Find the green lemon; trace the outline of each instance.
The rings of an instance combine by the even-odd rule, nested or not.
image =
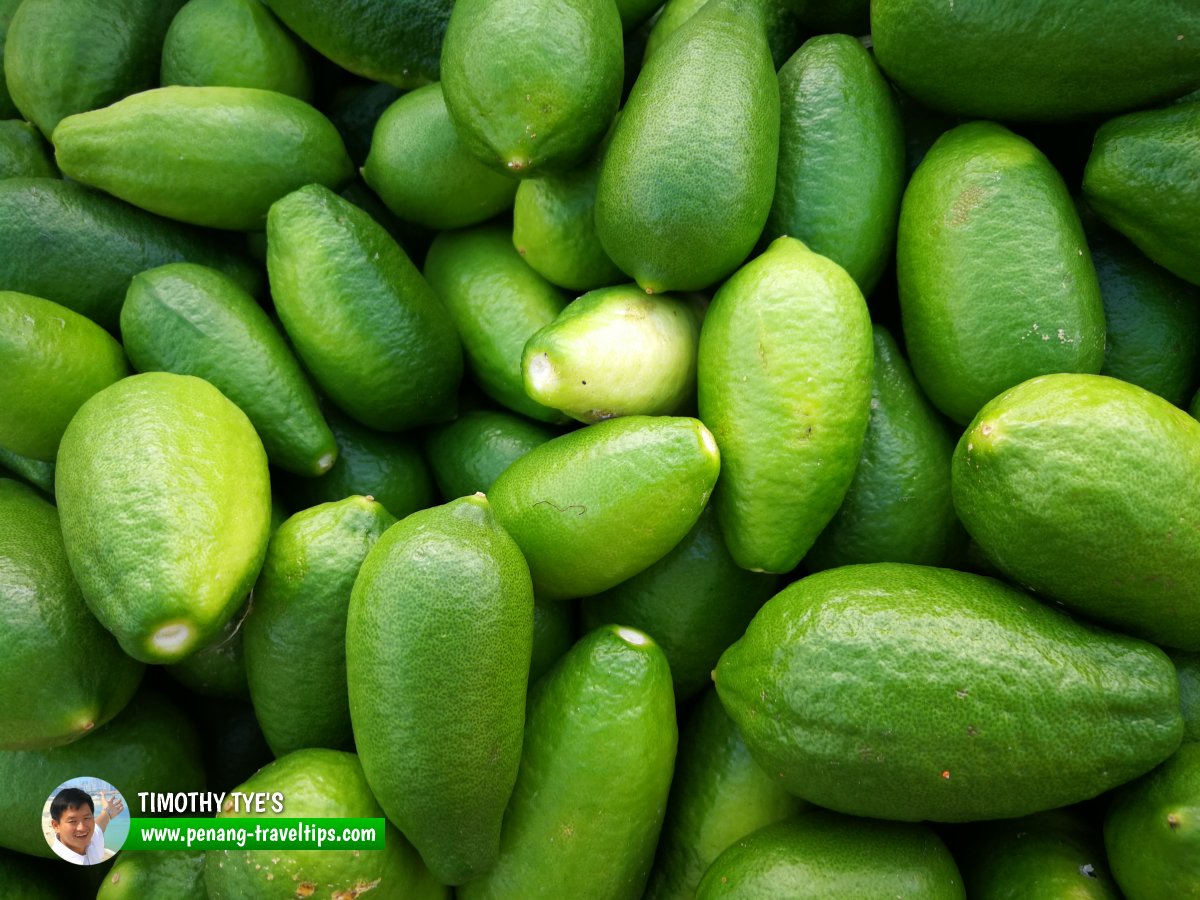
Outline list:
[[[68,566],[57,510],[33,489],[8,479],[0,479],[0,600],[5,611],[6,652],[0,656],[0,689],[7,698],[0,719],[0,750],[43,749],[79,740],[117,715],[134,695],[144,667],[123,653],[113,637],[101,627],[89,611]]]
[[[1108,224],[1131,239],[1149,258],[1192,284],[1200,284],[1200,241],[1193,226],[1200,207],[1200,103],[1180,103],[1160,109],[1132,113],[1107,122],[1099,129],[1084,173],[1083,190],[1088,202]]]
[[[346,682],[346,620],[353,583],[370,548],[396,520],[381,504],[363,496],[355,496],[304,510],[287,519],[271,537],[264,564],[255,586],[253,607],[244,623],[246,672],[250,697],[265,738],[277,757],[305,747],[341,748],[350,745],[352,737]]]
[[[275,201],[307,184],[338,186],[352,177],[352,165],[339,134],[327,118],[302,100],[272,91],[239,87],[170,86],[130,95],[108,107],[65,118],[55,129],[52,137],[60,170],[74,180],[102,190],[146,210],[187,223],[221,229],[255,231],[263,229],[268,210]]]
[[[838,509],[855,473],[867,426],[871,386],[872,344],[869,314],[861,292],[844,269],[792,238],[782,237],[723,284],[712,302],[701,332],[698,368],[698,400],[701,419],[711,428],[722,455],[722,477],[713,500],[729,550],[740,567],[780,574],[794,568]]]
[[[504,0],[456,0],[442,48],[442,76],[446,104],[463,140],[475,156],[492,167],[523,177],[545,170],[566,170],[588,158],[607,130],[620,102],[623,74],[622,22],[615,3],[592,0],[526,0],[517,6]]]
[[[213,269],[191,263],[176,263],[143,272],[132,279],[120,316],[121,336],[132,363],[140,371],[166,371],[205,378],[241,407],[253,424],[272,464],[301,475],[318,476],[328,471],[336,459],[337,444],[319,409],[316,394],[286,342],[262,308],[229,277]]]
[[[60,448],[56,473],[56,489],[67,557],[89,607],[134,658],[156,663],[176,662],[207,643],[234,614],[249,592],[264,557],[269,532],[270,496],[267,462],[261,443],[246,415],[209,383],[196,377],[150,372],[123,379],[92,397],[71,420]]]
[[[433,875],[445,883],[461,884],[486,873],[495,863],[500,849],[501,825],[520,761],[533,626],[533,594],[529,570],[515,542],[499,524],[484,496],[477,494],[413,514],[387,530],[366,555],[351,593],[345,641],[351,720],[364,771],[382,806],[418,849]]]
[[[312,91],[312,80],[303,48],[260,0],[189,0],[173,19],[165,37],[162,49],[161,85],[222,86],[257,88],[275,91],[307,101]]]
[[[494,483],[489,497],[498,520],[517,542],[528,561],[539,599],[547,600],[591,596],[616,585],[658,561],[683,539],[704,509],[720,469],[720,456],[712,434],[695,418],[630,416],[599,422],[544,443],[511,464]]]
[[[215,850],[206,852],[204,880],[209,900],[242,900],[251,896],[260,900],[291,900],[306,896],[353,897],[380,888],[379,896],[421,900],[447,900],[448,890],[435,882],[403,835],[387,823],[383,848],[341,852],[318,849]],[[282,794],[285,808],[281,813],[234,811],[231,797],[213,824],[219,825],[221,817],[254,818],[267,827],[275,817],[304,818],[383,818],[384,814],[366,781],[359,758],[352,753],[316,748],[295,751],[265,766],[233,791],[244,793]]]
[[[295,191],[272,205],[267,224],[267,266],[276,311],[302,362],[332,401],[358,422],[379,431],[398,431],[453,418],[462,365],[458,335],[447,311],[400,246],[365,212],[320,185],[312,184]]]
[[[54,462],[64,430],[81,405],[94,394],[129,374],[129,367],[120,345],[96,323],[54,302],[18,292],[0,291],[0,445],[20,455],[45,462]]]
[[[57,177],[58,173],[49,153],[45,142],[34,127],[25,122],[14,120],[0,121],[0,178],[23,177]]]

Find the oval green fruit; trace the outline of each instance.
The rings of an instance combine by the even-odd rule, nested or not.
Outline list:
[[[14,120],[0,121],[0,179],[16,177],[42,177],[53,178],[58,176],[58,172],[52,161],[46,145],[42,137],[33,126],[25,122]]]
[[[263,567],[255,586],[254,604],[243,625],[246,667],[251,702],[267,742],[277,757],[308,746],[340,749],[351,744],[352,736],[346,681],[346,620],[354,581],[371,547],[396,520],[382,505],[367,497],[356,496],[304,510],[287,519],[271,537]]]
[[[1094,797],[1147,771],[1176,750],[1182,737],[1177,681],[1168,657],[1154,645],[1078,622],[997,580],[945,569],[882,563],[833,569],[795,582],[766,603],[740,640],[722,655],[714,679],[723,704],[740,729],[753,756],[791,792],[816,804],[850,814],[909,821],[965,821],[1019,816]]]
[[[0,445],[22,456],[46,462],[54,462],[63,432],[80,406],[94,394],[130,374],[122,347],[96,323],[56,303],[13,291],[0,291]]]
[[[776,591],[777,577],[749,572],[738,566],[730,554],[711,506],[708,506],[685,537],[660,560],[620,584],[579,604],[584,628],[590,630],[610,622],[630,626],[648,634],[662,650],[670,664],[677,700],[684,701],[711,683],[711,672],[722,652],[739,637],[762,604]]]
[[[1166,646],[1200,651],[1200,489],[1195,474],[1200,466],[1200,424],[1183,411],[1147,390],[1104,376],[1062,374],[1032,379],[998,396],[981,410],[960,440],[953,459],[952,485],[954,505],[962,522],[990,560],[1011,579],[1087,617]]]
[[[1145,777],[1115,792],[1104,823],[1104,838],[1113,875],[1127,897],[1148,900],[1167,900],[1171,898],[1194,898],[1200,895],[1200,743],[1186,743],[1174,755]]]
[[[480,409],[466,412],[453,422],[427,433],[424,443],[425,453],[442,496],[447,501],[479,492],[487,493],[498,476],[514,461],[554,437],[556,433],[545,426],[508,412]]]
[[[648,883],[645,900],[693,900],[704,873],[718,856],[733,843],[763,827],[791,817],[805,805],[778,785],[751,757],[738,730],[721,705],[715,691],[709,690],[698,702],[681,733],[675,774],[655,864]]]
[[[33,489],[8,479],[0,479],[0,600],[5,611],[6,651],[0,659],[0,689],[7,698],[0,713],[0,751],[42,749],[68,743],[86,736],[120,712],[133,695],[141,679],[143,666],[124,654],[112,636],[93,618],[69,569],[57,510]]]
[[[881,325],[874,325],[874,358],[869,418],[861,457],[841,506],[803,559],[811,572],[848,564],[887,562],[940,565],[962,541],[962,529],[955,513],[951,493],[950,464],[956,442],[945,422],[923,395],[892,336]]]
[[[567,421],[562,413],[534,401],[524,390],[521,363],[523,347],[530,336],[557,317],[568,301],[562,292],[527,265],[512,245],[509,227],[497,224],[441,233],[432,243],[423,272],[453,320],[461,338],[468,364],[486,394],[509,409],[540,421],[555,423]]]
[[[130,94],[156,86],[162,45],[168,26],[184,0],[110,0],[102,5],[83,0],[32,0],[13,12],[4,47],[4,81],[20,114],[49,137],[64,117],[106,106]]]
[[[585,424],[625,415],[674,415],[694,393],[701,314],[687,299],[668,295],[649,296],[633,285],[597,289],[571,302],[555,319],[536,332],[527,340],[521,359],[525,391],[532,400],[563,412]]]
[[[304,49],[259,0],[189,0],[171,22],[162,46],[161,85],[220,86],[256,88],[277,91],[307,102],[312,92],[312,81]]]
[[[641,632],[615,626],[597,629],[581,639],[531,691],[519,772],[504,819],[499,860],[486,874],[458,888],[460,900],[557,900],[564,897],[603,897],[612,900],[639,900],[649,875],[669,790],[678,742],[669,666],[654,642]]]
[[[67,557],[89,607],[134,659],[155,663],[177,662],[210,640],[241,606],[261,566],[269,534],[270,494],[267,461],[260,441],[246,415],[209,383],[198,378],[167,373],[149,373],[125,378],[95,395],[81,407],[64,434],[56,470],[56,489]]]
[[[354,737],[368,781],[388,815],[416,847],[434,875],[445,884],[461,884],[482,875],[495,864],[500,848],[501,824],[520,762],[533,624],[533,594],[528,568],[515,542],[498,523],[484,496],[478,494],[413,514],[387,530],[368,553],[354,583],[346,629],[347,672]]]
[[[526,0],[518,6],[501,0],[456,0],[442,48],[442,76],[446,104],[465,143],[476,157],[495,168],[524,178],[542,170],[566,170],[583,161],[593,151],[608,128],[620,102],[624,70],[621,20],[615,3],[604,0]]]
[[[966,425],[984,404],[1004,390],[1034,376],[1057,372],[1098,373],[1103,362],[1104,320],[1100,290],[1080,222],[1062,177],[1034,145],[995,123],[973,122],[948,131],[931,147],[911,179],[903,200],[897,243],[897,269],[904,336],[915,376],[935,406],[955,421]]]
[[[968,828],[958,859],[972,900],[1061,900],[1068,897],[1072,900],[1121,900],[1122,896],[1108,868],[1099,825],[1077,811],[1053,810],[1013,820],[1002,820]]]
[[[116,332],[119,313],[131,278],[140,272],[171,262],[188,261],[218,268],[254,295],[264,282],[257,266],[223,238],[153,215],[81,185],[57,178],[0,178],[0,283],[7,289],[43,297],[90,318],[110,331]]]
[[[941,0],[874,0],[870,5],[872,39],[881,67],[900,88],[926,105],[962,116],[988,119],[1054,121],[1083,118],[1159,103],[1200,87],[1200,43],[1193,39],[1200,27],[1200,9],[1188,2],[1113,6],[1104,0],[1088,0],[1065,6],[1055,0],[1020,0],[1003,4],[949,4]]]
[[[711,864],[695,895],[696,900],[754,900],[765,897],[920,897],[926,900],[965,900],[966,896],[957,866],[945,844],[932,830],[922,825],[857,819],[825,810],[806,810],[793,819],[764,827],[732,845]]]
[[[871,292],[891,258],[903,189],[905,153],[899,107],[891,89],[867,49],[856,39],[844,34],[825,34],[807,41],[780,70],[780,148],[775,193],[762,242],[786,235],[802,240],[813,252],[826,256],[846,269],[866,295]]]
[[[707,313],[701,334],[698,369],[699,416],[711,429],[723,456],[723,475],[713,500],[733,559],[743,568],[780,573],[793,569],[837,511],[850,484],[861,452],[868,419],[871,386],[872,344],[869,314],[861,292],[846,272],[830,260],[809,251],[799,240],[783,237],[773,242],[766,252],[743,267],[721,287]]]
[[[434,881],[407,840],[391,825],[386,823],[381,848],[332,853],[327,849],[300,849],[212,850],[206,853],[204,880],[209,900],[242,900],[251,896],[260,900],[294,900],[305,895],[316,896],[319,889],[331,897],[352,897],[387,885],[381,895],[416,900],[447,900],[448,890]],[[252,818],[266,828],[280,815],[291,818],[350,818],[383,819],[384,813],[366,781],[359,758],[353,753],[313,748],[292,752],[263,767],[233,791],[244,794],[283,795],[284,813],[234,811],[231,796],[213,824],[220,826],[222,817]]]
[[[590,596],[617,585],[665,556],[692,528],[707,502],[720,468],[720,456],[711,433],[695,418],[629,416],[601,422],[551,440],[512,463],[496,481],[489,496],[498,521],[514,538],[527,559],[539,599],[550,600]]]
[[[149,270],[133,277],[120,316],[121,337],[132,364],[140,371],[165,371],[206,378],[250,417],[271,463],[296,474],[316,476],[326,473],[336,460],[337,444],[320,411],[315,393],[284,339],[256,301],[225,274],[197,264],[177,263]]]
[[[276,310],[299,356],[320,387],[338,407],[360,423],[379,431],[398,431],[453,418],[462,367],[461,350],[453,322],[427,282],[392,237],[365,212],[321,185],[312,184],[293,192],[272,205],[267,224],[267,268]]]
[[[106,108],[68,117],[56,127],[52,138],[59,167],[70,178],[105,191],[148,211],[191,224],[231,230],[262,230],[271,204],[304,185],[317,184],[335,187],[348,180],[354,172],[340,135],[326,117],[307,104],[287,95],[255,88],[170,86],[131,95]]]
[[[270,7],[281,20],[304,41],[340,67],[368,79],[410,89],[438,80],[440,51],[454,0],[355,0],[353,7],[321,0],[270,0]]]
[[[1084,172],[1083,191],[1089,203],[1109,225],[1129,237],[1150,259],[1193,284],[1200,284],[1200,242],[1193,226],[1200,209],[1200,103],[1178,103],[1161,109],[1137,112],[1106,122],[1098,131]]]
[[[771,207],[779,145],[779,88],[766,39],[764,17],[758,3],[741,5],[733,0],[717,0],[688,20],[646,63],[617,122],[601,166],[595,206],[596,231],[607,254],[647,292],[701,290],[727,276],[744,261],[758,239]]]
[[[441,84],[431,84],[405,94],[387,107],[374,127],[369,153],[362,170],[363,178],[393,213],[403,219],[437,230],[466,227],[484,221],[513,206],[519,182],[484,165],[466,150],[447,111]]]

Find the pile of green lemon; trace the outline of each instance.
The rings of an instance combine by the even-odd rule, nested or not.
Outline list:
[[[1200,4],[1182,0],[239,0],[0,0],[0,897],[258,898],[572,900],[835,898],[1200,898],[1200,421],[1200,244]],[[268,791],[285,796],[284,817],[387,817],[384,850],[128,851],[89,871],[49,861],[39,811],[59,783],[86,774],[123,792]]]

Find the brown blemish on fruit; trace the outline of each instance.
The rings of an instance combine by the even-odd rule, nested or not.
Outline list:
[[[303,882],[297,887],[295,896],[299,898],[307,898],[312,897],[316,889],[316,884],[309,882]]]
[[[1177,830],[1180,826],[1180,821],[1179,816],[1175,813],[1169,813],[1167,817],[1167,821],[1169,828],[1173,831]]]
[[[950,211],[950,225],[960,227],[966,224],[973,209],[979,205],[984,195],[983,189],[977,185],[972,185],[961,192],[955,200]]]
[[[119,872],[112,874],[111,883],[115,884],[119,883],[121,877]]]
[[[941,777],[946,780],[949,780],[951,776],[950,770],[945,770],[941,772]]]

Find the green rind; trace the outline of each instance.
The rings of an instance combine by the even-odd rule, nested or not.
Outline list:
[[[53,178],[58,177],[58,171],[51,159],[47,146],[41,136],[33,126],[25,122],[13,120],[0,121],[0,179],[19,177],[40,177]]]
[[[0,795],[0,847],[58,861],[43,835],[39,813],[57,788],[67,781],[85,774],[101,778],[114,785],[130,805],[140,792],[163,793],[198,791],[205,789],[205,771],[200,755],[200,738],[189,718],[156,693],[143,690],[128,704],[121,714],[84,740],[48,750],[0,752],[0,782],[7,787]]]
[[[972,900],[1122,900],[1122,895],[1109,871],[1100,829],[1084,816],[1065,810],[1056,810],[1012,820],[1005,820],[969,828],[963,849],[956,855]]]
[[[440,51],[454,0],[352,0],[347,4],[334,4],[324,0],[269,0],[268,5],[291,30],[320,53],[342,68],[369,79],[409,89],[438,80]]]
[[[586,160],[605,134],[620,103],[624,73],[622,23],[616,4],[591,0],[524,0],[519,6],[500,0],[456,0],[442,47],[442,77],[446,104],[465,145],[476,157],[493,168],[524,178],[542,171],[566,170]]]
[[[1200,284],[1200,242],[1193,224],[1200,211],[1200,104],[1180,103],[1161,109],[1132,113],[1107,122],[1099,129],[1084,172],[1083,191],[1089,203],[1108,224],[1128,237],[1152,260],[1192,284]]]
[[[677,699],[682,702],[711,683],[711,673],[722,652],[742,634],[756,612],[776,590],[778,580],[775,576],[752,573],[738,566],[728,551],[711,507],[706,507],[689,533],[659,561],[618,585],[579,604],[583,626],[587,631],[608,623],[631,626],[647,633],[660,646],[670,665]]]
[[[1103,298],[1106,328],[1104,364],[1099,372],[1142,387],[1184,408],[1200,380],[1200,288],[1181,280],[1148,259],[1122,236],[1108,229],[1092,216],[1083,220]]]
[[[95,900],[208,900],[203,878],[205,853],[201,851],[143,851],[131,850],[121,854],[103,880]]]
[[[636,900],[642,896],[662,822],[675,760],[677,734],[669,668],[664,656],[646,636],[630,629],[600,628],[581,639],[531,693],[519,773],[504,821],[500,857],[490,872],[458,889],[459,900],[557,900],[564,897],[603,897],[612,900]]]
[[[766,16],[765,23],[767,38],[775,69],[781,67],[799,46],[805,31],[797,17],[809,0],[767,0],[762,5]],[[650,31],[645,42],[643,63],[682,25],[703,7],[709,0],[667,0],[660,12],[649,24]],[[855,33],[840,27],[807,28],[808,33],[824,34],[838,32]],[[850,0],[850,2],[865,2],[865,0]]]
[[[785,234],[803,241],[813,252],[826,256],[846,269],[865,295],[871,292],[891,259],[905,177],[905,154],[902,124],[897,100],[867,49],[856,39],[844,34],[826,34],[807,41],[779,71],[781,118],[779,159],[774,197],[761,242],[765,243]]]
[[[950,130],[935,143],[915,171],[903,198],[897,244],[897,274],[906,348],[918,381],[934,405],[957,423],[966,424],[992,397],[1029,378],[1054,372],[1098,373],[1103,362],[1104,322],[1101,294],[1082,228],[1061,175],[1033,144],[992,122],[972,122]]]
[[[20,114],[12,100],[3,72],[3,66],[4,54],[8,31],[12,17],[22,0],[0,0],[0,120],[19,119]]]
[[[65,118],[53,131],[57,166],[70,178],[105,191],[146,210],[190,224],[230,230],[261,231],[272,203],[310,183],[336,188],[352,176],[353,169],[340,135],[327,118],[308,104],[287,95],[253,88],[170,86],[131,95],[106,108]]]
[[[7,698],[0,715],[0,751],[44,749],[76,741],[109,721],[125,707],[140,683],[144,667],[124,654],[112,636],[102,628],[89,611],[68,565],[57,510],[33,489],[9,479],[0,479],[0,603],[3,607],[7,650],[0,661],[0,692]]]
[[[425,86],[402,96],[384,110],[375,126],[362,173],[364,179],[397,217],[437,230],[459,228],[480,223],[512,207],[519,182],[480,163],[464,146],[447,111],[440,83]]]
[[[700,290],[727,276],[745,260],[758,239],[771,206],[779,144],[779,90],[758,4],[739,5],[733,0],[717,0],[687,21],[645,64],[616,125],[600,169],[595,210],[597,235],[610,258],[648,292]]]
[[[4,78],[13,101],[23,117],[37,126],[48,138],[62,118],[109,105],[130,94],[156,87],[162,46],[169,24],[185,0],[108,0],[104,4],[84,0],[26,0],[12,14],[4,47]]]
[[[1110,868],[1128,898],[1191,898],[1196,896],[1200,885],[1200,743],[1188,743],[1156,769],[1140,780],[1122,788],[1114,794],[1104,825],[1104,837]]]
[[[520,761],[533,623],[533,591],[528,569],[515,542],[502,529],[481,494],[411,515],[388,530],[367,555],[353,587],[346,631],[348,685],[354,736],[366,776],[386,812],[415,846],[434,875],[445,884],[461,884],[486,873],[500,853],[501,825]]]
[[[535,401],[562,411],[584,424],[624,415],[674,415],[695,392],[697,350],[701,316],[693,302],[671,295],[648,296],[633,284],[598,289],[573,300],[555,319],[528,338],[521,357],[525,392]]]
[[[47,496],[52,498],[54,494],[54,464],[32,459],[22,456],[0,446],[0,472],[5,470],[44,492]]]
[[[249,420],[235,405],[202,379],[166,373],[150,373],[128,377],[97,394],[81,407],[64,434],[56,468],[56,490],[68,560],[90,609],[133,658],[152,663],[174,663],[208,642],[235,613],[249,592],[263,559],[269,534],[270,494],[266,456]]]
[[[1190,652],[1168,649],[1167,652],[1175,665],[1180,685],[1180,701],[1185,727],[1184,742],[1200,742],[1200,652]]]
[[[312,92],[312,78],[303,48],[259,0],[189,0],[171,22],[162,46],[161,85],[220,86],[243,87],[277,91],[307,102]]]
[[[268,248],[267,265],[276,310],[298,355],[317,383],[342,410],[365,426],[383,431],[399,431],[452,418],[456,411],[456,393],[462,373],[461,349],[454,324],[434,292],[397,243],[368,214],[320,185],[307,185],[273,204],[267,223]]]
[[[761,609],[743,637],[725,652],[716,668],[716,689],[756,760],[790,792],[821,806],[855,815],[902,820],[955,822],[1019,816],[1094,797],[1149,770],[1179,747],[1183,729],[1175,671],[1161,650],[1139,640],[1080,623],[995,580],[945,569],[883,563],[844,567],[812,575],[786,588]]]
[[[338,454],[336,441],[321,413],[314,390],[285,341],[262,308],[230,278],[213,269],[190,263],[176,263],[143,272],[132,279],[120,317],[121,336],[131,361],[138,371],[167,371],[207,379],[245,412],[259,435],[271,463],[295,474],[314,476],[326,473]]]
[[[453,422],[427,433],[423,446],[442,497],[447,501],[479,492],[487,493],[498,476],[514,461],[554,437],[556,433],[545,426],[506,412],[480,409],[468,411]]]
[[[220,237],[153,215],[75,183],[56,178],[13,178],[0,180],[0,283],[8,289],[43,297],[90,318],[111,331],[116,331],[119,313],[131,278],[140,272],[169,262],[188,261],[218,268],[254,295],[264,283],[260,270],[237,248]]]
[[[665,556],[692,528],[707,502],[720,469],[720,456],[711,434],[697,419],[631,416],[601,422],[551,440],[512,463],[496,481],[489,496],[497,518],[518,543],[528,562],[539,599],[553,600],[590,596],[621,583]]]
[[[738,730],[725,712],[714,690],[709,691],[699,700],[681,734],[676,770],[654,867],[646,891],[645,900],[693,900],[706,870],[725,849],[758,829],[794,816],[805,804],[782,789],[751,757]]]
[[[54,302],[13,291],[0,291],[0,445],[19,455],[44,462],[54,462],[63,432],[80,406],[94,394],[131,373],[120,344],[94,322]]]
[[[857,819],[824,810],[806,810],[794,819],[768,826],[733,844],[711,864],[695,895],[696,900],[756,900],[767,896],[856,897],[919,897],[925,900],[965,900],[966,896],[959,871],[947,847],[932,830],[923,825]]]
[[[855,473],[867,426],[871,386],[872,342],[869,315],[863,296],[849,275],[833,262],[809,251],[800,241],[784,237],[774,241],[765,253],[744,266],[720,288],[708,311],[701,334],[698,369],[698,403],[701,418],[711,429],[723,456],[723,475],[713,499],[725,539],[736,562],[746,569],[782,573],[794,568],[838,509]]]
[[[441,233],[434,241],[425,260],[424,274],[454,321],[470,368],[486,394],[509,409],[543,422],[558,423],[567,421],[562,413],[533,401],[524,391],[520,359],[526,340],[558,315],[568,302],[562,292],[527,266],[511,243],[509,227],[499,224]]]
[[[992,562],[1012,580],[1089,618],[1166,646],[1200,651],[1200,477],[1200,423],[1164,399],[1141,388],[1108,377],[1064,374],[1032,379],[1004,393],[983,408],[960,439],[953,461],[952,482],[953,499],[960,520]]]
[[[434,881],[405,837],[388,823],[381,848],[343,852],[315,849],[214,850],[206,852],[204,878],[209,900],[294,900],[308,892],[309,896],[352,897],[368,892],[383,900],[447,900],[449,891]],[[255,818],[267,827],[275,817],[325,818],[383,818],[384,814],[366,780],[358,757],[351,753],[327,749],[307,749],[293,752],[263,767],[235,790],[241,793],[282,794],[284,811],[261,813],[231,810],[231,797],[214,824],[220,825],[220,817]]]
[[[951,493],[951,462],[956,441],[943,419],[922,394],[894,339],[881,325],[874,325],[874,360],[869,418],[861,456],[842,505],[803,559],[810,572],[854,563],[897,562],[929,565],[943,564],[962,541],[962,530],[955,513]]]
[[[567,172],[544,174],[537,178],[523,179],[518,187],[513,208],[513,244],[527,264],[550,282],[568,290],[586,291],[623,282],[627,277],[606,254],[596,231],[594,210],[600,163],[606,144],[602,143],[596,155]]]
[[[163,667],[166,673],[195,694],[210,697],[244,700],[249,700],[242,626],[248,607],[244,604],[207,644],[179,662]]]
[[[1200,86],[1200,9],[1186,0],[1112,7],[1106,0],[1085,0],[1067,5],[1054,0],[1020,0],[1002,5],[970,3],[947,4],[944,0],[875,0],[870,4],[872,40],[882,69],[904,91],[929,106],[965,117],[1010,120],[1059,121],[1113,113],[1166,101]]]
[[[254,605],[243,625],[247,677],[252,704],[266,740],[277,757],[308,746],[341,749],[351,745],[352,735],[346,680],[346,619],[355,578],[370,548],[396,520],[382,505],[359,495],[299,512],[285,521],[272,536],[254,594]]]

